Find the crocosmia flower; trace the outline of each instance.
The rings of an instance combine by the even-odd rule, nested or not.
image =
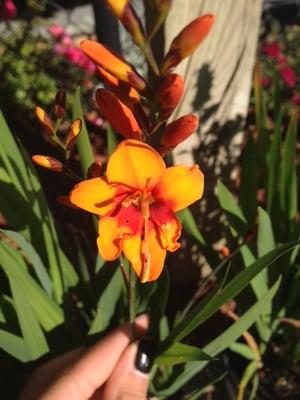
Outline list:
[[[69,195],[72,204],[100,216],[99,225],[99,236],[97,241],[99,252],[106,261],[114,261],[123,253],[142,282],[149,282],[157,279],[162,271],[167,251],[174,252],[180,247],[179,239],[181,232],[181,225],[175,214],[202,197],[204,185],[204,178],[202,173],[196,165],[189,167],[180,165],[167,168],[161,156],[151,147],[145,143],[132,139],[121,142],[109,159],[105,176],[86,180],[78,183]]]

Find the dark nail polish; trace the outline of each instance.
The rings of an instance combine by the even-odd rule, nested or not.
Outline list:
[[[135,365],[136,369],[146,374],[149,373],[152,367],[155,354],[156,350],[156,345],[154,341],[149,338],[145,338],[140,341],[138,348],[137,355],[135,361]]]

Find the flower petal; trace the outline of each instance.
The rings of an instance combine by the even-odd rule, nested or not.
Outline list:
[[[162,248],[158,237],[156,232],[153,228],[149,230],[148,237],[148,246],[150,259],[150,263],[149,274],[143,282],[148,282],[156,280],[160,275],[162,271],[164,265],[166,254],[166,250]],[[123,251],[126,257],[130,262],[132,267],[140,279],[142,279],[143,272],[142,249],[142,241],[140,235],[136,235],[128,238],[124,239],[123,246]]]
[[[173,211],[175,212],[185,208],[201,198],[204,190],[204,177],[197,165],[190,167],[180,165],[168,168],[167,168],[164,174],[155,188],[152,193],[155,199],[164,203]]]
[[[111,187],[103,178],[98,177],[96,178],[90,179],[83,181],[76,185],[69,195],[71,203],[83,209],[95,214],[99,215],[103,215],[111,211],[114,206],[115,195],[116,193],[116,189]]]
[[[165,171],[166,168],[163,160],[153,148],[146,144],[136,140],[125,140],[118,146],[109,159],[107,167],[107,178],[109,183],[121,183],[132,188],[144,190],[146,186],[152,187],[156,184]]]
[[[181,224],[172,211],[166,206],[160,204],[154,203],[150,208],[150,219],[154,224],[156,228],[159,238],[162,247],[167,250],[171,252],[175,252],[181,245],[177,241],[180,236],[181,232]]]
[[[102,217],[99,222],[99,236],[97,239],[97,244],[99,252],[103,259],[107,261],[112,261],[118,258],[121,252],[121,241],[122,241],[120,229],[115,218],[111,217]]]

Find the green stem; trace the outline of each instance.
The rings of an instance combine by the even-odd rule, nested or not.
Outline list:
[[[135,302],[136,300],[136,279],[135,274],[132,268],[130,268],[129,271],[129,291],[128,295],[129,305],[129,319],[131,330],[131,339],[134,341],[136,338],[135,324],[136,312],[136,306]]]
[[[157,77],[158,75],[159,77],[159,70],[155,59],[152,52],[150,45],[147,42],[145,45],[140,47],[144,54],[149,65]]]

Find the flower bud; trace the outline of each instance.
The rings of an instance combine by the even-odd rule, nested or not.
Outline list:
[[[145,34],[140,20],[135,11],[128,0],[106,0],[106,2],[111,11],[117,19],[119,19],[131,36],[134,42],[140,46],[145,43]]]
[[[179,64],[183,59],[191,55],[205,38],[209,32],[213,24],[215,19],[214,15],[209,14],[200,17],[196,19],[189,24],[174,38],[172,42],[169,50],[165,57],[161,70],[161,74],[164,75],[172,68]]]
[[[102,163],[100,161],[96,161],[92,163],[88,169],[87,173],[87,177],[89,178],[93,178],[100,177],[102,174]]]
[[[88,40],[83,40],[80,44],[82,51],[94,62],[99,66],[113,75],[122,81],[127,82],[138,90],[142,91],[146,89],[146,83],[144,79],[140,76],[132,66],[119,56],[109,49],[103,45],[94,41]]]
[[[178,104],[183,94],[184,88],[184,80],[180,75],[176,74],[169,74],[161,81],[158,87],[157,92],[157,99],[159,107],[159,111],[161,119],[167,119],[172,113]]]
[[[195,132],[198,126],[198,118],[193,115],[185,115],[167,125],[161,139],[160,143],[161,145],[160,152],[165,154],[167,152],[172,150],[179,144],[189,137],[193,132]]]
[[[77,137],[80,133],[82,124],[80,119],[75,119],[77,120],[73,121],[70,127],[69,131],[65,140],[65,145],[67,150],[68,150],[72,149],[75,144]]]
[[[50,136],[54,135],[54,130],[52,122],[50,118],[46,112],[41,108],[39,107],[35,107],[35,114],[45,130],[48,134]]]
[[[99,66],[97,69],[103,83],[105,87],[109,89],[125,103],[128,104],[128,103],[133,104],[140,102],[140,95],[132,86],[125,82],[120,80]]]
[[[98,89],[96,92],[96,101],[99,107],[100,113],[104,115],[105,117],[110,123],[116,132],[117,132],[126,138],[141,140],[142,131],[134,115],[131,110],[112,93],[105,89]]]
[[[46,168],[56,172],[62,172],[64,165],[58,160],[49,156],[39,155],[36,155],[32,156],[32,161],[36,164],[44,168]]]
[[[56,95],[53,108],[55,115],[58,118],[63,118],[65,117],[66,101],[66,92],[62,90],[60,90]]]

